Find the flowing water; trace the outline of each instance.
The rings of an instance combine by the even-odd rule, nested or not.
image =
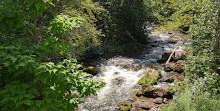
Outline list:
[[[159,63],[157,63],[157,59],[161,58],[162,54],[166,52],[171,52],[177,45],[181,46],[176,50],[183,50],[182,46],[184,46],[184,42],[171,43],[170,40],[170,35],[164,34],[155,35],[157,34],[155,32],[148,37],[149,41],[149,44],[145,45],[142,52],[139,56],[132,58],[120,57],[116,57],[106,60],[106,61],[99,64],[98,67],[100,71],[97,75],[92,78],[95,79],[103,79],[107,84],[104,88],[99,91],[97,96],[91,96],[87,98],[84,99],[85,103],[80,105],[78,110],[81,111],[115,111],[116,108],[118,104],[130,98],[138,88],[137,82],[142,76],[145,72],[148,65],[159,65]],[[158,87],[165,87],[163,86],[167,84],[160,83],[155,86]]]

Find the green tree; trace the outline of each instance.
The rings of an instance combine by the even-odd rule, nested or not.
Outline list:
[[[104,87],[105,83],[99,80],[87,79],[92,75],[85,73],[78,68],[82,66],[76,62],[78,61],[71,57],[72,49],[73,45],[62,36],[73,31],[82,24],[82,20],[77,16],[73,16],[59,13],[62,8],[60,2],[56,1],[48,0],[2,0],[0,6],[0,60],[0,110],[19,111],[27,110],[28,111],[34,111],[38,110],[42,111],[67,110],[74,110],[78,104],[82,103],[81,98],[94,94],[95,95],[97,90]],[[61,57],[69,55],[67,60]]]
[[[218,44],[219,22],[219,9],[217,1],[203,0],[173,0],[174,2],[170,5],[176,9],[174,13],[170,16],[175,24],[180,20],[187,15],[190,19],[186,21],[186,24],[189,24],[189,29],[188,33],[192,36],[191,40],[191,44],[188,51],[193,53],[187,55],[187,59],[184,64],[186,76],[184,82],[183,80],[184,85],[184,89],[177,92],[177,98],[172,105],[164,109],[170,111],[180,110],[187,111],[187,110],[212,111],[218,110],[220,102],[219,99],[219,93],[220,89],[219,82],[220,79],[219,74],[219,51],[218,47],[219,43]]]

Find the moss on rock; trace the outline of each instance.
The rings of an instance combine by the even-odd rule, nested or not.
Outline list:
[[[131,104],[127,102],[123,102],[125,103],[122,103],[122,105],[120,109],[120,111],[130,111],[131,109]]]
[[[156,70],[148,70],[145,74],[138,82],[139,85],[148,84],[153,85],[157,83],[157,80],[160,76],[159,72]]]

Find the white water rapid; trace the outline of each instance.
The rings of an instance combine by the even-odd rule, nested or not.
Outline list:
[[[159,65],[159,63],[157,63],[157,59],[161,58],[162,54],[166,52],[172,51],[177,45],[181,46],[177,49],[182,51],[183,42],[171,43],[170,40],[170,35],[166,34],[162,34],[156,35],[156,33],[153,33],[153,34],[149,36],[149,44],[146,45],[141,55],[139,56],[134,58],[118,57],[112,58],[108,60],[107,60],[103,63],[99,64],[99,72],[95,77],[94,75],[93,79],[103,79],[107,84],[104,88],[99,91],[97,96],[91,96],[84,99],[84,103],[79,106],[78,111],[118,111],[115,109],[119,103],[125,101],[131,97],[137,89],[138,85],[137,86],[138,81],[142,76],[145,72],[147,66],[150,65]]]

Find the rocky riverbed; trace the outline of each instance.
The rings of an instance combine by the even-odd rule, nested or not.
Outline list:
[[[184,72],[182,68],[183,64],[176,61],[184,59],[184,48],[187,44],[187,39],[183,37],[177,37],[178,35],[153,32],[148,38],[149,43],[145,45],[142,52],[137,56],[131,58],[123,57],[114,57],[103,61],[96,66],[98,70],[96,75],[92,79],[102,79],[108,84],[100,91],[99,91],[97,96],[91,96],[87,98],[84,98],[85,103],[81,104],[78,110],[81,111],[115,111],[119,110],[124,111],[142,111],[149,110],[156,111],[161,109],[159,108],[165,104],[169,104],[172,100],[173,94],[167,89],[174,86],[174,81],[180,79],[184,76]],[[172,52],[178,45],[177,49],[171,58],[169,63],[164,64],[169,57]]]

